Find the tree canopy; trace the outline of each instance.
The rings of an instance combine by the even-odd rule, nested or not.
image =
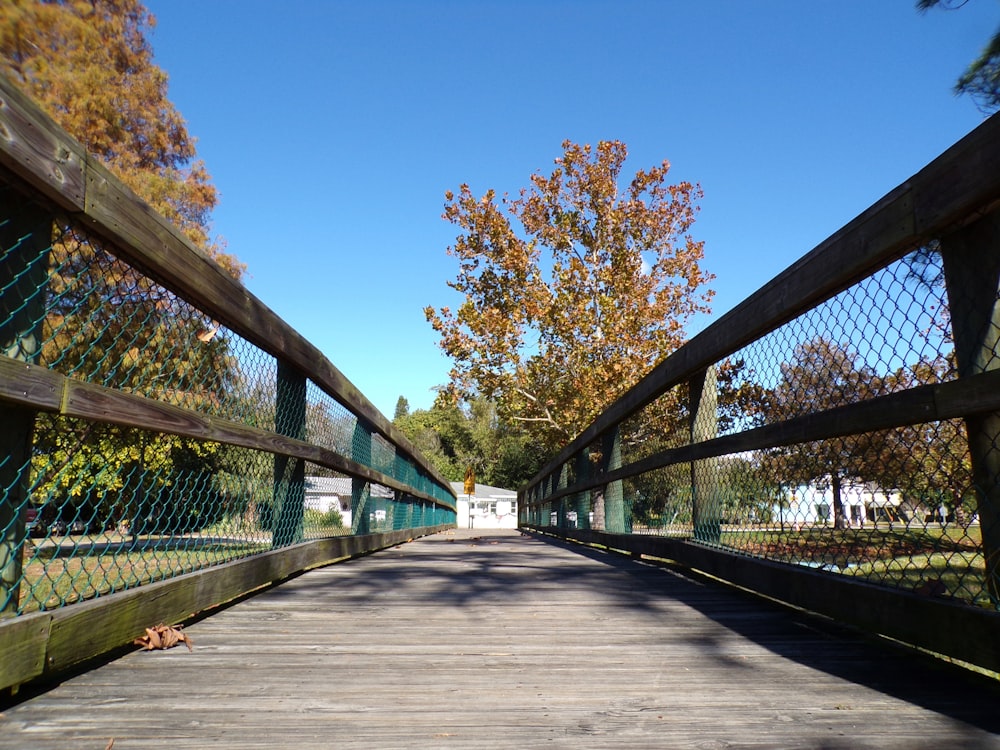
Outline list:
[[[0,7],[0,71],[36,101],[53,118],[150,205],[176,224],[196,246],[210,254],[237,277],[243,267],[210,236],[210,215],[218,196],[204,165],[197,157],[194,140],[189,136],[184,120],[167,97],[167,76],[153,61],[153,52],[145,33],[154,27],[155,19],[138,0],[50,0],[46,1],[2,0]]]
[[[240,277],[243,267],[210,238],[210,214],[218,198],[181,117],[167,97],[167,76],[155,64],[146,34],[155,21],[138,0],[0,0],[0,70],[143,199],[176,224],[195,246],[217,259],[233,276]],[[56,371],[212,414],[227,414],[236,393],[237,367],[225,335],[215,336],[219,326],[116,257],[78,226],[55,224],[47,257],[47,294],[41,360]],[[211,520],[192,498],[191,481],[201,487],[204,500],[222,508],[216,497],[222,481],[210,485],[206,477],[218,477],[232,452],[215,444],[39,414],[33,449],[31,490],[35,502],[47,504],[47,511],[96,525],[140,517],[148,507],[182,503],[203,522]]]
[[[461,481],[470,467],[480,483],[516,490],[535,474],[547,457],[518,426],[499,421],[495,404],[481,398],[466,402],[456,402],[446,393],[440,393],[429,410],[420,409],[395,415],[394,423],[449,481]]]
[[[478,199],[467,184],[446,195],[445,218],[461,230],[448,252],[459,260],[459,276],[448,284],[464,298],[458,309],[426,307],[425,316],[441,336],[440,345],[453,361],[450,389],[467,398],[481,396],[496,404],[499,419],[519,424],[547,452],[567,442],[649,369],[683,343],[685,323],[697,312],[707,311],[711,293],[705,286],[714,277],[702,270],[703,244],[689,235],[702,191],[690,182],[667,184],[668,162],[638,172],[623,184],[627,147],[619,141],[601,141],[594,147],[567,142],[550,175],[535,173],[516,199],[489,190]]]

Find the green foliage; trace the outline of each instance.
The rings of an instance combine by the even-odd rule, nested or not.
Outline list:
[[[400,395],[397,401],[394,412],[393,421],[395,421],[407,416],[410,412],[408,400],[404,396]]]
[[[499,417],[495,404],[484,398],[478,398],[468,402],[456,402],[445,394],[440,394],[430,410],[417,410],[397,417],[394,422],[408,438],[449,481],[463,481],[467,467],[472,467],[479,482],[494,486],[515,489],[525,483],[543,464],[548,457],[543,447],[516,425],[506,422]]]
[[[329,528],[340,529],[344,528],[344,522],[340,511],[334,507],[325,512],[309,509],[304,509],[304,526],[308,529],[327,529]]]

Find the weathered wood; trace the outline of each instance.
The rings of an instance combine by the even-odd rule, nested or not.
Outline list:
[[[844,629],[681,573],[598,552],[504,532],[472,531],[433,536],[349,563],[317,569],[187,626],[195,651],[134,652],[5,710],[0,747],[42,750],[70,747],[162,748],[175,750],[294,747],[302,750],[400,748],[680,748],[855,748],[912,750],[1000,747],[997,685],[943,667],[918,654],[864,641]]]
[[[412,444],[324,355],[220,267],[192,245],[182,233],[140,199],[96,160],[88,158],[84,149],[7,80],[0,78],[0,164],[80,221],[91,233],[111,243],[118,255],[252,343],[309,376],[320,387],[364,419],[450,493],[450,483],[420,455]]]
[[[707,457],[690,463],[690,477],[692,493],[692,520],[695,537],[701,541],[718,542],[721,532],[722,504],[720,496],[715,457]],[[718,435],[718,393],[716,369],[713,365],[692,378],[689,389],[690,445],[696,445],[715,439]]]
[[[922,386],[786,421],[724,436],[696,444],[657,452],[609,473],[607,480],[620,480],[670,465],[719,456],[828,439],[870,431],[876,431],[1000,410],[1000,372],[990,371],[956,381]],[[579,484],[548,495],[555,498],[576,490]],[[583,487],[596,486],[596,479],[583,482]]]
[[[1000,237],[1000,212],[996,212],[942,238],[941,249],[959,378],[973,377],[981,373],[1000,373]],[[1000,408],[966,415],[965,419],[985,564],[986,586],[994,602],[1000,605]]]
[[[268,430],[197,413],[178,406],[132,394],[120,392],[99,385],[71,379],[42,367],[31,365],[0,357],[0,400],[42,411],[57,412],[64,416],[136,427],[142,429],[259,450],[301,459],[420,497],[441,505],[441,499],[413,488],[408,484],[317,445],[279,435]]]
[[[854,578],[746,556],[680,539],[649,535],[616,535],[582,530],[539,528],[536,532],[636,555],[644,555],[675,562],[690,569],[703,572],[756,593],[828,617],[866,632],[891,638],[1000,673],[1000,612],[858,581]],[[956,634],[951,638],[941,638],[942,633]]]
[[[367,535],[324,538],[265,553],[51,611],[28,614],[0,622],[0,689],[14,686],[48,675],[58,675],[78,664],[128,644],[146,629],[160,623],[177,623],[262,587],[309,569],[373,552],[403,543],[423,535],[442,531],[445,527],[438,526]]]
[[[43,674],[45,669],[45,657],[51,619],[45,612],[29,618],[21,617],[5,619],[0,622],[0,691],[20,684]]]
[[[0,164],[62,208],[74,212],[82,209],[86,187],[86,168],[88,156],[82,145],[66,133],[48,117],[40,116],[36,105],[3,78],[0,82]]]

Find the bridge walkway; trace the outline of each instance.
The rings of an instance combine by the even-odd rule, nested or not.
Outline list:
[[[6,707],[0,717],[0,748],[187,749],[222,748],[823,748],[1000,748],[1000,684],[887,644],[863,639],[831,623],[814,619],[694,576],[615,555],[503,531],[456,530],[429,537],[344,564],[314,570],[238,602],[186,627],[195,650],[132,652]]]

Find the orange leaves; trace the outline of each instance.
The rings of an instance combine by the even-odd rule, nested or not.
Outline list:
[[[706,310],[710,293],[704,287],[713,277],[699,268],[704,247],[687,235],[695,216],[700,189],[691,183],[665,184],[669,162],[636,173],[623,192],[619,184],[628,151],[620,141],[601,141],[594,147],[566,141],[550,175],[533,174],[517,199],[498,198],[492,190],[478,199],[464,183],[456,193],[448,192],[444,218],[462,230],[448,253],[460,259],[458,277],[448,285],[466,297],[459,310],[425,308],[427,319],[441,336],[440,346],[454,360],[453,383],[467,394],[478,393],[496,397],[502,416],[530,426],[539,443],[550,447],[584,428],[592,418],[683,341],[685,323],[695,312]]]
[[[145,635],[133,640],[134,645],[141,646],[146,650],[163,649],[169,649],[181,643],[185,644],[189,651],[193,651],[191,638],[183,633],[180,626],[172,627],[162,623],[152,628],[145,628]]]

